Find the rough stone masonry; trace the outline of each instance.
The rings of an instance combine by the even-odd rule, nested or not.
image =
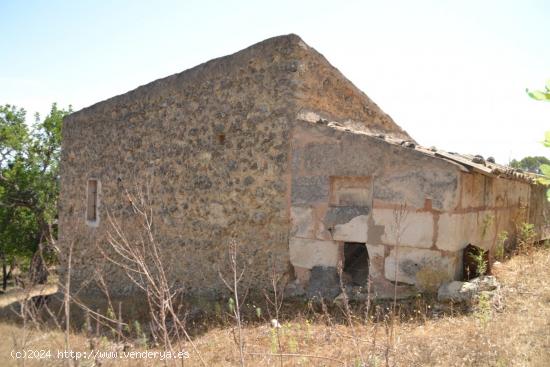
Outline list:
[[[502,230],[514,234],[517,221],[535,222],[540,238],[548,238],[548,208],[543,198],[544,190],[532,177],[474,157],[421,147],[384,112],[325,59],[295,34],[268,39],[231,55],[215,59],[73,113],[65,119],[63,127],[59,229],[60,242],[66,250],[73,245],[73,285],[91,294],[98,291],[93,282],[99,270],[118,295],[132,295],[136,289],[119,268],[105,261],[99,249],[113,230],[113,217],[130,237],[138,238],[141,230],[136,224],[128,193],[142,192],[154,219],[154,232],[170,277],[190,294],[217,298],[225,289],[217,273],[230,240],[236,239],[246,266],[245,281],[255,289],[269,288],[271,269],[286,276],[288,291],[295,294],[334,296],[339,282],[338,265],[342,266],[346,284],[361,288],[370,280],[374,294],[382,298],[397,282],[400,293],[436,289],[442,282],[462,278],[462,251],[469,243],[492,252]]]

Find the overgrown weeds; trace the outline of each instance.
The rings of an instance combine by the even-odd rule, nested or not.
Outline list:
[[[532,252],[536,244],[537,233],[536,233],[534,224],[529,223],[525,222],[522,222],[517,225],[517,254],[523,254],[530,255]]]
[[[152,228],[152,219],[144,198],[131,196],[130,200],[144,231],[138,242],[126,234],[114,218],[110,218],[113,231],[102,253],[106,260],[120,267],[142,292],[149,307],[148,324],[124,315],[122,306],[111,298],[106,281],[99,269],[96,279],[107,300],[104,312],[93,310],[71,292],[71,247],[68,252],[69,266],[58,310],[48,304],[25,299],[16,310],[21,321],[20,327],[0,324],[11,336],[11,348],[16,350],[47,345],[51,349],[90,351],[94,350],[113,351],[136,350],[193,351],[188,360],[125,361],[95,358],[94,365],[143,365],[158,364],[230,366],[238,365],[305,366],[492,365],[547,365],[550,361],[548,342],[550,334],[550,248],[537,247],[534,227],[526,222],[518,225],[516,255],[495,271],[502,284],[507,307],[497,306],[489,294],[480,293],[470,314],[469,308],[451,304],[440,304],[433,297],[420,295],[413,299],[398,301],[396,295],[387,301],[373,301],[370,295],[370,279],[368,283],[368,296],[365,301],[355,302],[349,299],[341,265],[339,271],[341,295],[336,303],[321,299],[305,302],[299,299],[284,299],[285,280],[272,268],[271,287],[259,295],[249,295],[242,282],[246,269],[239,253],[239,243],[232,240],[227,249],[227,271],[218,271],[229,292],[229,297],[212,306],[213,312],[189,323],[176,300],[182,289],[169,280]],[[400,234],[403,229],[405,214],[396,211],[395,221],[396,241],[395,261],[398,261]],[[484,251],[472,254],[480,276],[486,272],[487,266]],[[503,232],[498,235],[496,257],[504,261],[504,248],[509,236]],[[71,319],[71,308],[84,310],[84,321],[79,325]],[[1,365],[33,365],[29,361],[0,360]],[[80,361],[70,359],[56,362],[76,366]],[[201,329],[203,334],[188,332],[189,328]]]
[[[247,365],[281,366],[302,366],[456,366],[546,366],[550,361],[550,350],[547,345],[550,335],[550,248],[534,248],[530,256],[521,254],[505,261],[495,272],[501,284],[506,304],[502,310],[497,310],[482,296],[471,315],[455,307],[440,305],[432,299],[421,297],[397,304],[395,323],[395,347],[388,350],[386,344],[388,337],[393,300],[386,302],[373,302],[368,311],[365,303],[349,302],[349,308],[355,336],[350,328],[348,315],[344,315],[343,308],[329,303],[319,304],[286,299],[280,307],[278,337],[270,319],[272,318],[267,311],[258,316],[251,298],[243,308],[242,325],[246,338],[245,355]],[[32,321],[28,321],[25,328],[4,322],[0,326],[0,331],[11,341],[0,345],[0,365],[23,365],[8,357],[13,348],[38,348],[63,349],[64,341],[63,328],[32,327]],[[208,328],[204,334],[194,336],[193,341],[208,366],[232,366],[241,364],[231,327],[235,322],[227,319],[226,324]],[[89,338],[85,332],[71,333],[71,349],[82,351],[91,351],[90,340],[95,339],[94,348],[102,350],[121,350],[125,345],[119,345],[106,328],[92,319],[88,328],[93,335]],[[129,348],[136,351],[154,348],[146,334],[144,324],[132,322],[130,327],[124,330],[132,344]],[[126,360],[106,360],[99,361],[105,366],[126,365],[130,366],[162,365],[162,361]],[[183,365],[188,366],[202,365],[193,354]],[[357,346],[362,349],[365,365],[358,355]],[[28,366],[39,366],[38,361],[27,361]],[[96,327],[100,327],[99,338],[95,337]],[[191,345],[185,342],[181,347],[190,349]],[[114,315],[119,312],[115,306]]]

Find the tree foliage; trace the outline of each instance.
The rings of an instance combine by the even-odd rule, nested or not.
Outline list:
[[[541,174],[540,166],[543,164],[550,164],[550,159],[543,156],[528,156],[520,160],[513,159],[510,163],[511,167],[538,174]]]
[[[54,225],[56,215],[59,186],[58,168],[59,164],[62,120],[71,110],[71,106],[67,109],[60,109],[53,103],[49,114],[42,120],[36,114],[34,123],[30,126],[26,124],[26,110],[10,105],[0,106],[0,256],[5,269],[5,264],[15,257],[29,258],[39,247],[55,234]]]
[[[528,89],[526,89],[527,94],[532,98],[536,100],[540,100],[550,102],[550,80],[548,80],[545,85],[545,90],[537,90],[531,91]],[[539,182],[545,185],[550,186],[550,164],[544,163],[539,166],[540,173],[544,176],[539,179]],[[550,147],[550,131],[546,131],[544,141],[542,142],[545,147]],[[547,188],[547,200],[550,201],[550,188]]]
[[[548,80],[545,85],[545,89],[543,90],[532,90],[526,89],[527,94],[532,98],[536,100],[550,101],[550,80]]]

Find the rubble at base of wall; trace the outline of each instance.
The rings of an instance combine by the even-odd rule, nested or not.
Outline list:
[[[487,296],[492,297],[494,293],[498,292],[500,288],[500,285],[494,276],[482,276],[466,282],[458,281],[454,281],[442,284],[439,288],[437,297],[439,302],[450,302],[471,304],[480,294],[484,294]]]
[[[344,290],[340,283],[337,269],[333,267],[318,266],[313,268],[309,282],[305,285],[296,280],[286,285],[285,290],[285,297],[290,298],[322,299],[338,303],[344,300],[344,291],[349,301],[362,302],[369,300],[381,301],[394,299],[401,300],[417,297],[420,292],[415,286],[401,284],[396,287],[393,283],[386,281],[382,282],[374,280],[370,287],[366,285],[361,286],[348,284],[344,285]]]

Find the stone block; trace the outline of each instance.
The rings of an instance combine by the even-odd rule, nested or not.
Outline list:
[[[436,245],[439,249],[447,251],[457,251],[462,249],[468,245],[468,236],[464,234],[464,224],[469,221],[464,217],[469,217],[473,213],[461,214],[452,214],[444,213],[439,216],[438,225],[438,236],[436,241]]]
[[[458,179],[457,174],[453,170],[427,169],[415,169],[409,166],[402,165],[389,170],[375,180],[374,189],[374,198],[381,201],[389,203],[398,204],[405,203],[410,206],[418,208],[423,208],[426,197],[431,199],[433,208],[439,210],[446,211],[455,208],[457,204],[457,200],[459,196],[457,192],[458,184]]]
[[[438,290],[438,301],[443,302],[463,302],[470,303],[480,292],[493,292],[499,289],[500,285],[494,276],[481,276],[483,277],[475,278],[468,282],[454,281],[447,283],[441,285]]]
[[[516,181],[512,181],[508,180],[507,184],[508,188],[507,193],[507,202],[508,206],[517,205],[521,205],[519,204],[525,205],[529,203],[530,189],[529,185],[526,183]]]
[[[468,282],[456,281],[451,282],[442,284],[438,290],[437,299],[441,302],[470,302],[473,298],[478,292],[478,287],[474,284]]]
[[[461,183],[462,187],[461,196],[461,208],[479,208],[486,207],[491,201],[489,197],[492,190],[491,179],[483,175],[474,173],[473,174],[463,173],[461,176]]]
[[[348,222],[344,224],[340,224],[335,226],[333,232],[333,239],[338,241],[366,243],[367,239],[367,231],[368,227],[367,225],[368,215],[362,215],[353,218]]]
[[[399,244],[405,246],[424,248],[431,248],[433,239],[433,215],[428,212],[418,212],[406,211],[401,220],[400,227],[396,222],[393,209],[375,209],[373,212],[373,218],[376,225],[384,226],[385,229],[381,239],[385,244],[393,245],[397,243],[397,234],[400,233]]]
[[[486,211],[475,212],[456,214],[445,213],[440,215],[438,223],[438,235],[436,245],[439,249],[447,251],[458,251],[470,244],[480,247],[486,250],[490,248],[493,244],[497,228],[497,223],[495,215],[493,211],[486,210]]]
[[[333,241],[326,241],[307,239],[292,237],[289,243],[290,260],[293,265],[308,269],[311,269],[315,266],[329,266],[336,267],[339,259],[339,251],[338,244]]]
[[[339,295],[341,291],[340,283],[338,273],[335,267],[316,266],[312,268],[308,286],[307,289],[307,295],[309,298],[318,297],[333,299]]]
[[[451,280],[455,277],[456,269],[459,265],[459,259],[457,254],[453,255],[444,255],[438,251],[422,249],[404,248],[393,248],[388,256],[385,260],[385,277],[389,280],[415,285],[420,288],[424,288],[429,285],[433,287],[439,283]],[[426,284],[433,281],[434,284]],[[416,276],[420,273],[421,277]]]

